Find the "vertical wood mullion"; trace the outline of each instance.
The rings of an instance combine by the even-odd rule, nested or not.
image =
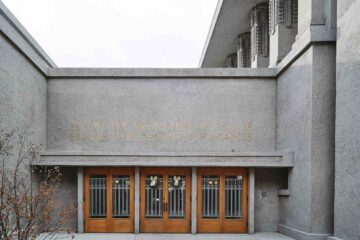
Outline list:
[[[219,212],[220,227],[220,231],[223,232],[224,215],[225,203],[224,199],[225,195],[225,178],[220,168],[219,181],[220,179],[220,186],[219,193],[220,203],[219,207],[220,213]]]
[[[163,217],[165,226],[166,226],[168,219],[168,209],[169,211],[168,204],[169,206],[168,201],[168,175],[164,174],[163,175],[163,183],[162,190],[163,190],[162,194],[162,198],[165,199],[164,203],[166,203],[167,207],[165,210],[167,211],[163,211]],[[162,206],[163,208],[166,206]]]
[[[106,183],[107,183],[106,190],[106,211],[107,215],[106,219],[107,225],[107,230],[108,232],[112,232],[112,173],[111,168],[107,168]]]

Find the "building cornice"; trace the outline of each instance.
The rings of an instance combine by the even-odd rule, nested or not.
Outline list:
[[[218,0],[218,2],[213,16],[212,20],[207,36],[204,47],[202,51],[202,52],[198,67],[201,68],[207,52],[211,38],[212,38],[214,29],[216,25],[221,9],[223,5],[224,0]]]
[[[27,57],[31,63],[36,66],[45,76],[48,68],[56,67],[56,65],[30,34],[22,25],[16,18],[0,0],[0,34],[2,35],[12,44],[18,49],[20,53]]]
[[[275,79],[277,71],[275,68],[251,69],[252,68],[242,69],[214,68],[136,68],[49,68],[47,75],[49,79],[70,78],[85,78],[83,79],[92,78],[142,78],[146,79],[159,78],[182,79],[193,78],[202,78],[206,79],[213,78],[227,78],[225,79],[251,78],[262,79],[260,78]]]

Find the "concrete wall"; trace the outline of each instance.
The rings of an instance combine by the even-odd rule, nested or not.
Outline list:
[[[33,136],[33,140],[39,144],[45,144],[46,118],[46,80],[44,76],[15,49],[3,35],[0,35],[0,109],[0,117],[3,122],[3,126],[8,130],[18,127],[18,128],[22,129],[28,125],[34,133]]]
[[[337,92],[336,99],[336,141],[335,196],[335,236],[341,239],[358,240],[360,237],[360,191],[360,152],[359,148],[360,140],[360,50],[360,17],[358,12],[360,8],[360,0],[342,0],[338,2],[337,14],[338,12],[337,51],[336,58],[337,64],[337,75],[336,88]]]
[[[44,66],[50,66],[46,60],[47,56],[43,55],[41,51],[26,32],[22,32],[22,27],[0,1],[0,119],[2,122],[2,127],[7,131],[17,127],[21,130],[28,126],[33,133],[31,139],[34,143],[45,145],[46,139],[46,101],[47,95],[46,78],[44,74]]]
[[[280,213],[279,202],[278,189],[284,189],[287,184],[287,169],[258,168],[256,168],[255,171],[255,232],[276,232],[279,221]]]
[[[317,26],[318,25],[325,25],[328,29],[335,28],[336,24],[336,0],[298,0],[298,35],[302,35],[311,25]]]
[[[334,141],[334,129],[335,119],[334,115],[335,103],[335,45],[318,45],[314,44],[305,52],[284,72],[278,78],[277,142],[278,149],[286,149],[295,151],[294,168],[289,171],[289,183],[290,197],[281,199],[279,230],[294,237],[304,239],[325,239],[333,230],[333,201]]]
[[[311,164],[310,166],[311,156],[311,90],[312,68],[312,48],[303,54],[289,69],[280,76],[278,80],[277,123],[277,144],[278,149],[290,149],[295,152],[294,163],[294,167],[289,173],[289,188],[291,192],[291,196],[287,199],[282,199],[281,204],[280,223],[295,227],[305,231],[309,231],[310,225],[310,194],[310,186],[311,182],[310,178]]]
[[[8,131],[14,128],[24,129],[25,127],[29,127],[32,134],[30,140],[36,144],[41,144],[44,150],[46,143],[46,130],[47,92],[47,80],[46,75],[48,67],[54,67],[55,65],[3,4],[0,1],[0,113],[1,127]],[[76,171],[63,171],[63,180],[60,184],[59,189],[59,199],[64,200],[65,206],[69,203],[76,203]],[[76,226],[75,218],[70,224],[73,228]],[[8,167],[12,167],[15,162],[8,162]]]
[[[276,83],[275,79],[247,78],[207,78],[186,77],[183,73],[172,79],[159,77],[149,78],[79,78],[51,78],[48,83],[47,151],[79,151],[135,153],[155,153],[174,152],[178,153],[195,152],[232,152],[273,151],[275,147],[275,121]]]
[[[74,206],[76,209],[78,200],[77,197],[77,168],[67,167],[62,167],[60,169],[62,180],[59,186],[57,193],[57,203],[61,208],[65,207]],[[66,223],[64,227],[71,230],[77,230],[78,226],[78,217],[75,213],[75,215],[72,215],[70,221]]]

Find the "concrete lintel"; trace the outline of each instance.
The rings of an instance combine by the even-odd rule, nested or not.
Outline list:
[[[77,205],[78,211],[78,233],[83,233],[84,231],[84,201],[83,203],[84,195],[84,175],[83,168],[81,167],[79,167],[77,173],[77,185],[78,207]]]
[[[163,78],[183,79],[192,78],[206,78],[204,79],[213,78],[257,78],[255,79],[266,78],[274,79],[276,75],[276,68],[253,69],[247,68],[248,69],[212,68],[206,68],[202,69],[198,68],[52,68],[48,70],[48,79],[57,78],[55,79],[64,78],[81,78],[85,79],[92,78],[112,78],[110,79],[119,78],[146,78],[144,79]]]
[[[311,233],[296,229],[292,227],[286,226],[288,225],[278,224],[278,231],[283,234],[291,237],[296,239],[309,240],[328,240],[328,238],[333,234],[327,233],[322,234],[318,233]]]
[[[181,154],[173,153],[143,154],[128,154],[92,153],[53,153],[48,152],[41,155],[41,160],[33,165],[77,166],[161,166],[172,166],[176,167],[183,166],[217,166],[240,167],[293,167],[293,153],[281,153],[277,152],[269,153],[215,153],[200,153],[196,154],[186,153]]]

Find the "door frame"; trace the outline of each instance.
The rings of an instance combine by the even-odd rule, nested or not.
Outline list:
[[[248,169],[246,168],[233,167],[225,168],[203,167],[197,169],[197,233],[248,233]],[[242,214],[241,220],[227,219],[225,217],[225,175],[241,175],[243,180],[242,191]],[[211,218],[202,218],[202,184],[201,180],[203,175],[218,175],[220,180],[219,199],[219,217],[215,219]]]
[[[183,167],[179,168],[171,167],[163,168],[165,167],[157,167],[151,168],[145,167],[147,168],[140,168],[140,232],[147,233],[190,233],[191,229],[191,191],[192,187],[191,174],[191,168]],[[163,175],[163,203],[167,204],[168,198],[168,175],[180,175],[185,176],[186,181],[185,204],[185,218],[178,218],[171,219],[168,217],[168,213],[164,207],[163,210],[163,215],[162,219],[154,218],[145,218],[145,181],[146,175]]]
[[[100,233],[111,232],[134,232],[134,201],[135,185],[134,168],[126,167],[93,167],[89,168],[84,168],[84,220],[85,224],[84,228],[85,232],[96,232]],[[129,218],[112,218],[112,175],[129,175],[130,181],[129,211]],[[107,197],[106,202],[107,207],[106,210],[106,218],[90,218],[90,198],[89,194],[90,184],[90,175],[106,175],[107,188],[106,197]]]

